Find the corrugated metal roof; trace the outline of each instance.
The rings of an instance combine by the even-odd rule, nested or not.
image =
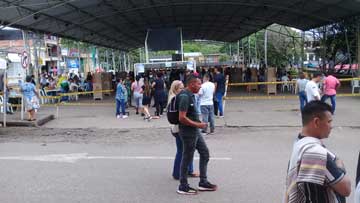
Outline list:
[[[260,1],[252,0],[145,0],[123,0],[119,1],[103,0],[24,0],[20,1],[6,0],[0,0],[0,20],[2,25],[28,29],[53,34],[58,36],[67,37],[108,47],[126,50],[143,46],[147,29],[182,27],[185,40],[200,39],[231,42],[255,32],[271,24],[276,23],[293,27],[304,30],[339,21],[340,19],[360,14],[360,0],[314,0],[310,1],[298,0],[264,0]]]

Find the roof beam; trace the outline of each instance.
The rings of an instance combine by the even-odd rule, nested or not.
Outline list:
[[[101,19],[97,19],[94,15],[75,6],[69,3],[65,5],[68,6],[73,9],[82,13],[92,18],[94,18],[98,20],[102,23],[104,24],[111,29],[112,29],[118,33],[119,33],[124,36],[126,36],[127,39],[130,39],[136,42],[140,43],[140,41],[132,36],[126,33],[125,33],[116,26],[105,21]]]
[[[120,44],[122,43],[126,44],[130,44],[126,41],[121,41],[117,39],[115,39],[99,33],[93,33],[99,36],[111,41],[113,40]],[[51,19],[54,19],[56,23],[57,22],[61,22],[66,25],[67,24],[72,24],[72,22],[66,21],[49,15],[42,13],[40,14]],[[28,12],[32,13],[33,14],[29,16],[31,16],[38,13],[42,12],[45,10],[41,10],[37,11],[23,6],[19,6],[17,5],[19,8]],[[91,33],[95,32],[94,31],[88,28],[84,27],[81,25],[77,24],[77,27],[81,29],[85,30]],[[6,0],[3,0],[3,1],[8,3],[12,5],[10,1]],[[57,4],[58,6],[60,5],[58,4]],[[53,6],[52,8],[54,8]]]

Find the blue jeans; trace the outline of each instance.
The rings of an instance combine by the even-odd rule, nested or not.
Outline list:
[[[322,102],[324,102],[329,98],[330,98],[332,107],[332,114],[334,114],[336,106],[336,95],[323,95],[323,97],[321,99]]]
[[[302,111],[304,107],[307,103],[307,99],[305,91],[300,92],[298,93],[300,102],[300,110]]]
[[[210,121],[210,132],[213,132],[215,127],[214,122],[214,106],[212,105],[202,105],[201,107],[202,121],[205,123],[209,123]],[[207,127],[202,131],[207,132]]]
[[[179,179],[180,177],[180,168],[182,157],[183,149],[183,145],[178,133],[173,133],[173,135],[176,139],[176,153],[174,163],[172,176],[176,179]],[[188,167],[188,173],[191,174],[193,173],[193,162],[191,162]]]
[[[63,96],[60,98],[60,102],[65,101],[69,101],[69,96]],[[61,93],[66,94],[64,93],[68,93],[69,92],[61,88]]]
[[[117,98],[116,100],[116,116],[120,115],[120,107],[121,109],[122,115],[125,115],[125,107],[126,103],[124,99],[118,100]]]
[[[224,93],[220,92],[216,92],[216,96],[218,103],[219,116],[223,116],[223,99]]]

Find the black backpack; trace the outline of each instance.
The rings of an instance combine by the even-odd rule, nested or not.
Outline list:
[[[173,97],[167,107],[167,118],[169,123],[172,124],[179,124],[179,118],[178,101],[177,103],[178,96],[174,96],[176,97]]]

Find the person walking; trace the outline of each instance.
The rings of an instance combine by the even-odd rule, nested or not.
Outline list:
[[[177,125],[172,125],[171,128],[171,132],[174,137],[175,137],[176,143],[176,153],[174,161],[173,170],[172,175],[175,180],[179,180],[180,176],[180,166],[182,158],[183,150],[183,145],[181,140],[179,136],[179,126]],[[179,80],[174,80],[171,85],[170,88],[168,96],[168,101],[167,105],[170,105],[172,99],[181,92],[184,88],[184,87],[183,83]],[[191,161],[188,167],[188,173],[189,177],[199,177],[199,173],[194,173],[193,164]]]
[[[325,146],[322,140],[328,138],[332,128],[332,120],[331,107],[326,103],[319,101],[310,101],[304,108],[302,114],[302,130],[295,141],[288,166],[286,184],[285,203],[345,203],[345,197],[350,196],[351,188],[350,180],[346,172],[343,162],[332,152]]]
[[[332,110],[332,114],[336,113],[335,112],[336,106],[336,88],[337,90],[340,86],[341,85],[339,80],[334,76],[331,74],[329,74],[325,79],[323,82],[324,95],[322,96],[321,101],[325,102],[329,97],[331,101]]]
[[[217,190],[217,186],[209,182],[207,178],[207,167],[209,159],[209,151],[204,139],[200,133],[200,129],[204,129],[207,124],[200,121],[199,116],[196,109],[195,104],[194,94],[198,93],[201,87],[201,80],[195,77],[191,76],[188,79],[186,89],[180,92],[178,96],[179,124],[179,135],[182,141],[183,147],[183,154],[181,162],[180,171],[180,184],[178,188],[177,193],[182,194],[186,194],[190,195],[197,194],[197,190],[189,186],[187,179],[188,177],[188,166],[193,160],[195,149],[197,149],[200,155],[200,181],[198,186],[198,190],[203,191],[213,191]]]
[[[29,117],[28,121],[35,121],[36,119],[36,110],[40,108],[39,102],[40,96],[35,86],[32,82],[32,77],[30,76],[26,76],[25,84],[20,82],[20,89],[23,95],[24,99],[24,103],[25,109],[28,113],[28,117]]]
[[[201,89],[199,90],[200,102],[200,106],[202,118],[202,122],[206,123],[210,123],[210,134],[214,133],[215,126],[214,115],[214,109],[213,96],[215,92],[215,87],[214,83],[210,82],[209,79],[209,75],[205,74],[203,77],[203,84],[201,85]],[[207,133],[207,125],[206,128],[202,129],[202,133]]]
[[[320,73],[314,73],[311,81],[307,82],[306,87],[305,85],[305,90],[307,101],[308,102],[314,101],[315,100],[320,101],[321,99],[320,95],[319,82],[320,84],[322,74]]]
[[[116,116],[118,119],[122,118],[126,118],[129,116],[127,116],[125,111],[127,99],[127,91],[125,86],[123,83],[122,79],[119,79],[117,80],[116,95],[115,99],[116,103]],[[121,107],[121,111],[120,113],[120,109]]]
[[[150,121],[152,118],[151,113],[150,115],[149,109],[151,102],[151,87],[149,82],[148,79],[145,78],[144,85],[142,88],[143,92],[143,98],[142,103],[144,116],[144,120]]]
[[[302,71],[299,75],[299,79],[296,82],[295,94],[296,93],[297,93],[299,97],[300,103],[300,111],[302,111],[304,107],[307,103],[307,99],[305,90],[306,86],[306,85],[309,81],[305,78],[305,76],[303,72]]]
[[[135,80],[132,84],[131,87],[131,91],[133,92],[135,104],[136,112],[136,114],[139,114],[139,109],[140,111],[142,107],[143,91],[142,87],[143,85],[140,81],[140,76],[136,76]]]
[[[224,113],[223,110],[223,97],[225,93],[225,77],[219,70],[219,68],[215,68],[215,74],[214,78],[215,86],[216,91],[215,92],[216,99],[218,102],[219,117],[223,117]]]
[[[162,73],[158,72],[160,73],[157,73],[157,77],[156,79],[152,84],[152,86],[154,89],[155,94],[154,95],[156,111],[156,116],[162,116],[163,114],[163,110],[165,106],[166,99],[165,88],[165,83],[163,79],[162,78]]]

